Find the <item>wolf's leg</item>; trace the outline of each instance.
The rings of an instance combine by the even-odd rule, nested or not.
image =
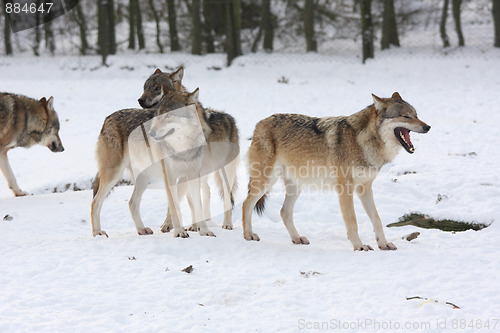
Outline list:
[[[139,235],[144,235],[153,234],[153,231],[149,228],[145,227],[142,221],[140,214],[140,205],[142,196],[148,185],[150,176],[143,172],[136,177],[135,182],[134,190],[130,199],[129,204],[129,208],[136,227],[137,231]]]
[[[118,166],[118,167],[100,170],[99,171],[99,179],[98,190],[95,196],[92,201],[91,206],[91,222],[92,234],[95,238],[96,235],[103,235],[108,237],[107,233],[101,229],[100,218],[100,214],[102,205],[106,197],[118,181],[123,173],[123,166]]]
[[[205,236],[216,236],[208,229],[205,217],[202,211],[203,210],[202,205],[200,193],[201,188],[201,178],[199,177],[188,182],[189,195],[191,197],[194,208],[195,223],[198,231],[200,235]]]
[[[340,206],[347,232],[348,239],[350,240],[355,250],[363,251],[374,250],[368,245],[363,245],[360,239],[358,232],[358,227],[356,219],[353,201],[353,195],[352,191],[347,183],[337,185],[337,190],[339,197]]]
[[[363,206],[373,225],[377,243],[379,248],[382,250],[396,250],[397,248],[395,245],[387,241],[385,237],[381,220],[376,209],[375,203],[373,197],[372,185],[373,184],[369,183],[364,185],[357,188],[357,193],[361,201]]]
[[[168,207],[171,208],[173,229],[174,233],[174,237],[178,237],[185,238],[189,237],[188,233],[182,226],[182,219],[180,207],[179,198],[176,186],[176,179],[171,176],[165,166],[166,162],[161,160],[164,175],[165,183],[165,188],[167,193],[168,203]]]
[[[243,231],[245,240],[254,240],[259,241],[260,239],[258,235],[252,232],[252,223],[251,225],[252,212],[256,205],[259,200],[264,200],[264,197],[274,184],[278,178],[274,167],[269,171],[263,171],[259,177],[250,178],[249,185],[249,192],[247,197],[243,203],[242,209]]]
[[[210,205],[211,195],[210,188],[208,184],[208,175],[206,175],[201,177],[200,182],[201,191],[202,195],[202,219],[206,221],[210,221],[211,219],[211,212]]]
[[[171,212],[171,208],[172,207],[168,206],[167,213],[165,220],[162,225],[160,230],[162,231],[160,232],[166,233],[173,229],[172,216]]]
[[[17,183],[15,176],[10,166],[7,155],[8,149],[5,149],[0,152],[0,168],[6,179],[9,187],[13,192],[16,196],[23,196],[28,195],[28,193],[21,190]]]
[[[193,216],[193,208],[191,199],[187,193],[187,188],[184,184],[180,184],[172,188],[172,190],[176,189],[177,196],[179,201],[185,196],[186,196],[188,204],[191,210]],[[168,206],[167,213],[165,220],[161,227],[161,232],[165,233],[168,232],[173,229],[172,214],[172,210],[171,212],[172,207]],[[196,231],[196,228],[189,227],[188,230],[191,231]],[[194,217],[192,219],[194,222]]]
[[[189,231],[198,231],[197,222],[195,214],[195,209],[196,209],[191,195],[189,190],[188,183],[189,183],[194,180],[192,180],[178,185],[179,201],[184,196],[186,196],[187,202],[190,209],[191,215],[191,225],[186,229]]]
[[[288,179],[285,179],[286,195],[280,214],[290,236],[293,243],[296,244],[308,244],[310,243],[306,237],[300,236],[296,229],[294,225],[293,218],[293,213],[294,205],[299,196],[301,192],[301,188]]]
[[[222,228],[226,229],[231,230],[233,229],[232,218],[232,212],[234,196],[234,192],[236,188],[237,178],[237,169],[239,160],[239,156],[228,165],[225,166],[216,173],[221,179],[221,183],[223,191],[224,197],[224,220]]]

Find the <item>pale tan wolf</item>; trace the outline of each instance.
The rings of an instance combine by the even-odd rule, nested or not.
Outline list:
[[[129,206],[137,231],[140,235],[153,234],[152,230],[144,226],[140,216],[140,206],[141,198],[152,177],[163,179],[163,173],[160,155],[153,156],[148,148],[151,140],[146,139],[146,134],[158,141],[173,138],[178,142],[199,142],[199,136],[195,131],[181,129],[181,137],[174,138],[177,132],[172,124],[191,123],[184,118],[194,118],[198,121],[205,145],[188,151],[180,151],[170,144],[166,147],[174,151],[164,160],[167,165],[168,184],[177,185],[182,181],[195,180],[191,185],[180,188],[179,193],[185,191],[188,186],[193,203],[196,216],[198,220],[197,229],[202,236],[215,236],[208,229],[206,223],[201,214],[200,177],[202,166],[206,153],[206,138],[209,134],[210,130],[203,117],[203,110],[195,107],[198,97],[198,89],[191,93],[169,91],[167,87],[163,85],[163,96],[156,109],[128,109],[117,111],[106,118],[97,142],[96,156],[98,164],[98,173],[93,184],[94,196],[91,206],[91,223],[93,236],[108,234],[101,229],[100,214],[102,204],[107,195],[121,177],[125,169],[129,169],[134,179],[134,190],[130,199]],[[179,211],[173,219],[174,237],[188,237],[187,232],[182,228]],[[175,111],[191,105],[196,117],[187,117],[183,115],[178,115]],[[169,196],[169,206],[178,207],[177,195],[173,195],[174,202],[170,202]],[[144,166],[138,171],[134,169],[134,163]]]
[[[316,118],[303,115],[289,114],[276,114],[261,121],[256,125],[248,155],[250,179],[248,196],[243,204],[243,231],[245,239],[259,241],[259,237],[252,230],[251,217],[254,206],[258,213],[263,213],[266,194],[279,177],[283,178],[286,188],[286,197],[281,210],[281,216],[294,244],[309,244],[308,238],[299,235],[293,223],[293,208],[303,186],[315,186],[321,189],[334,189],[338,192],[341,211],[347,231],[347,235],[355,250],[373,250],[369,245],[364,245],[360,239],[353,203],[353,192],[358,195],[373,225],[378,247],[383,250],[395,250],[396,246],[386,240],[381,221],[375,206],[371,185],[382,166],[391,161],[402,147],[409,153],[414,153],[414,147],[410,139],[409,132],[428,133],[430,126],[418,119],[415,109],[395,92],[391,98],[382,98],[372,95],[374,103],[363,110],[350,116]]]
[[[213,173],[221,195],[224,201],[224,220],[222,226],[225,229],[233,229],[232,218],[232,207],[234,203],[233,195],[237,187],[237,170],[239,162],[239,139],[238,130],[234,118],[230,115],[224,112],[202,107],[201,103],[197,102],[197,107],[202,108],[204,112],[205,119],[211,130],[208,140],[210,161],[206,165],[205,174]],[[145,108],[154,108],[161,97],[161,90],[162,84],[166,84],[168,89],[185,92],[186,90],[182,83],[185,68],[181,67],[175,71],[170,73],[166,73],[158,69],[145,81],[143,94],[138,100],[139,104]],[[210,209],[210,189],[208,185],[206,177],[202,178],[203,203],[204,215],[211,216]],[[170,207],[165,222],[160,229],[164,232],[168,232],[172,227]],[[191,201],[188,195],[187,199],[193,213],[193,207]],[[193,219],[193,224],[189,231],[195,228]]]
[[[0,93],[0,167],[8,183],[9,188],[14,192],[15,196],[23,196],[29,194],[20,189],[13,172],[8,161],[7,152],[11,149],[18,147],[28,148],[37,144],[48,147],[53,152],[60,152],[65,151],[59,136],[59,123],[58,116],[53,107],[53,97],[46,99],[45,97],[38,100],[23,96],[9,93]]]

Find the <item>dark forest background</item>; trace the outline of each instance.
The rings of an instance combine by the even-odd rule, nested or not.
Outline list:
[[[481,52],[489,48],[500,47],[500,0],[94,0],[82,0],[63,16],[52,20],[50,16],[40,14],[36,18],[38,26],[13,34],[3,5],[0,29],[3,41],[0,52],[5,55],[27,54],[38,55],[101,55],[104,63],[109,55],[127,53],[156,53],[181,52],[195,54],[226,53],[228,65],[239,55],[255,52],[317,52],[329,54],[342,54],[363,61],[391,48],[407,49],[411,52],[430,49],[442,52],[468,47]]]

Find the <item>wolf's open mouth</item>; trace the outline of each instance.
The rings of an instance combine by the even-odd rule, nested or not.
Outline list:
[[[412,153],[411,154],[415,152],[415,149],[410,139],[410,133],[409,135],[410,130],[400,127],[398,127],[394,129],[395,136],[408,153]]]

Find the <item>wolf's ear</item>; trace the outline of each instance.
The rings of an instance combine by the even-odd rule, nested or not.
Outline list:
[[[188,102],[193,104],[198,102],[199,94],[199,88],[195,88],[197,89],[193,91],[193,92],[189,94],[187,100]]]
[[[159,74],[164,73],[158,68],[157,68],[154,73],[155,74]]]
[[[184,70],[183,66],[180,66],[177,70],[170,75],[173,81],[182,81],[184,72]]]
[[[51,96],[47,101],[47,106],[49,110],[53,110],[53,104],[54,98]]]
[[[162,92],[161,90],[162,96],[167,95],[170,91],[170,90],[166,84],[167,83],[162,83]]]
[[[402,100],[402,99],[398,92],[394,92],[391,98],[394,100]]]
[[[374,103],[374,105],[377,111],[382,111],[387,107],[385,103],[382,99],[377,96],[373,94],[372,95]]]
[[[44,107],[47,103],[47,101],[45,97],[42,97],[39,101]]]

